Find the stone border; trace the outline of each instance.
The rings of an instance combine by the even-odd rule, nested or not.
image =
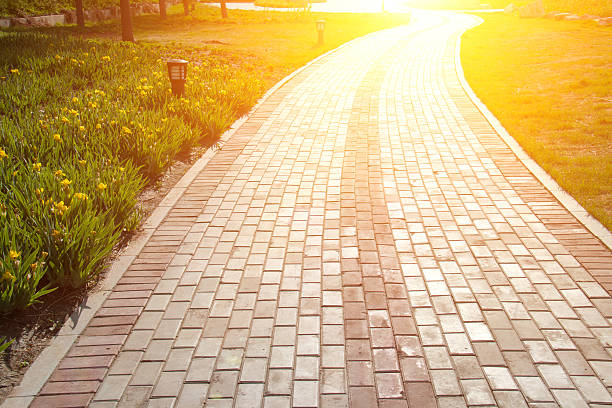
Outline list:
[[[76,24],[76,10],[69,10],[58,14],[37,16],[0,18],[0,29],[4,29],[12,27],[27,26],[48,27],[63,24]],[[120,17],[120,8],[116,6],[104,9],[98,9],[84,10],[84,14],[85,22],[99,22],[114,19]],[[152,14],[159,13],[159,4],[153,3],[133,3],[130,9],[133,16],[144,14]],[[167,0],[167,6],[175,4],[175,0]]]
[[[455,69],[460,82],[463,89],[474,104],[497,133],[525,166],[566,209],[595,236],[605,244],[608,248],[612,250],[612,232],[586,211],[571,195],[561,188],[555,180],[527,154],[519,144],[507,131],[495,116],[488,109],[476,95],[469,85],[464,75],[460,57],[461,34],[456,44],[455,57]],[[473,16],[479,19],[478,23],[471,28],[476,27],[485,21],[479,17]]]
[[[161,201],[142,226],[142,231],[122,250],[120,255],[109,265],[108,270],[98,286],[98,291],[89,295],[70,316],[58,333],[42,351],[25,373],[19,385],[14,388],[2,404],[0,408],[27,408],[31,403],[47,381],[61,360],[81,334],[107,298],[118,281],[126,271],[152,235],[154,231],[160,224],[191,183],[204,168],[211,159],[246,121],[250,118],[265,101],[288,82],[309,67],[326,57],[373,33],[369,33],[351,40],[315,58],[282,79],[265,93],[251,109],[247,114],[235,121],[227,131],[222,135],[217,143],[206,151],[201,158],[197,160]]]

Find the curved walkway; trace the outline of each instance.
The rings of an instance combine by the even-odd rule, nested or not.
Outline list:
[[[575,220],[525,168],[486,121],[461,88],[454,65],[457,39],[476,19],[466,15],[434,14],[408,25],[365,36],[315,62],[266,99],[211,159],[178,199],[35,398],[31,406],[152,407],[366,407],[557,406],[578,407],[612,403],[612,300],[610,293],[612,253]]]

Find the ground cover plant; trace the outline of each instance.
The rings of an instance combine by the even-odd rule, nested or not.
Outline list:
[[[465,33],[462,42],[461,57],[467,80],[476,93],[532,158],[536,161],[567,191],[608,228],[612,229],[612,107],[612,29],[589,22],[569,22],[540,19],[521,19],[506,15],[481,15],[485,23]],[[586,14],[595,14],[593,10],[584,7],[580,12]]]
[[[250,74],[240,70],[233,70],[222,60],[209,58],[192,65],[186,95],[181,99],[172,97],[162,59],[163,47],[150,47],[104,41],[92,41],[63,36],[51,36],[34,33],[10,33],[0,37],[0,193],[2,226],[0,230],[0,314],[25,308],[56,287],[80,287],[96,276],[102,268],[105,257],[117,242],[121,234],[131,231],[138,225],[139,215],[135,208],[137,197],[143,186],[160,176],[178,154],[198,144],[211,145],[223,130],[252,105],[262,92],[261,82]]]

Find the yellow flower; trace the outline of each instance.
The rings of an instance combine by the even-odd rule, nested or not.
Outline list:
[[[44,259],[48,256],[48,252],[44,251],[41,253],[43,259]]]
[[[85,127],[81,125],[80,127],[79,125],[79,131],[81,131],[81,132],[85,131]]]
[[[81,193],[76,193],[72,196],[77,199],[86,201],[89,198],[87,194]]]
[[[97,129],[101,129],[101,124],[97,123],[99,124],[96,124],[95,128]]]
[[[79,115],[79,112],[73,109],[69,109],[68,112],[71,114],[75,115]]]
[[[18,258],[21,254],[21,252],[17,252],[17,251],[11,249],[9,252],[9,255],[10,259],[14,259]]]
[[[44,192],[44,188],[37,188],[35,191],[38,196],[42,195]]]
[[[110,56],[104,56],[103,55],[102,60],[107,62],[111,60]]]
[[[14,281],[15,279],[15,278],[9,271],[5,271],[2,275],[2,279],[0,280],[5,281],[3,280]]]
[[[123,167],[119,167],[119,171],[122,172],[126,171],[125,170],[125,168]]]
[[[54,229],[52,233],[52,236],[55,238],[59,237],[61,234],[61,232],[55,229]]]
[[[69,186],[72,182],[72,181],[66,178],[59,183],[64,187],[65,187]]]
[[[54,134],[53,137],[54,141],[59,142],[61,143],[62,141],[61,136],[58,134]]]
[[[65,175],[61,169],[59,170],[57,170],[54,174],[54,176],[59,178],[64,177],[65,177]]]
[[[8,156],[4,150],[0,148],[0,160],[6,157],[8,157]]]
[[[16,75],[20,75],[20,73],[18,69],[11,69],[10,71],[11,73]]]
[[[69,121],[69,119],[64,116],[62,116],[61,119],[64,123]]]
[[[62,57],[61,56],[56,54],[55,57],[56,60],[60,60]]]
[[[73,97],[72,100],[73,103],[78,103],[79,101],[80,100],[76,97]]]
[[[40,162],[36,162],[38,163],[34,163],[32,167],[34,171],[40,172],[38,171],[40,171],[42,166]]]
[[[63,201],[61,201],[57,203],[54,203],[55,210],[61,215],[63,215],[65,211],[66,211],[70,208],[66,206]]]
[[[122,132],[129,134],[132,134],[132,131],[128,128],[124,126],[122,126]]]
[[[38,263],[36,261],[34,264],[33,262],[30,266],[31,269],[34,270],[38,267]]]
[[[107,185],[103,183],[99,183],[97,187],[100,190],[105,190],[107,187]]]
[[[82,166],[86,165],[87,163],[87,161],[85,160],[79,160],[78,163]]]
[[[72,58],[69,60],[73,63],[78,63],[78,60],[77,60],[73,58]]]

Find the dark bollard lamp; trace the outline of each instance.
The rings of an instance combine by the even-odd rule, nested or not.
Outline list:
[[[187,76],[187,69],[188,61],[180,59],[172,59],[167,61],[168,71],[170,81],[172,87],[172,91],[175,96],[182,96],[184,93],[185,84]]]
[[[317,20],[316,23],[316,27],[318,34],[318,45],[322,45],[324,41],[324,33],[326,21],[324,20]]]

